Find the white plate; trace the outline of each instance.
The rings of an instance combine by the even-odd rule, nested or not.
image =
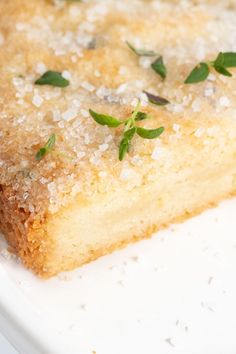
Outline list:
[[[182,224],[161,232],[150,240],[145,240],[81,268],[48,281],[40,281],[13,259],[6,259],[4,255],[0,256],[0,329],[22,354],[48,353],[59,354],[154,354],[236,354],[236,216],[236,199],[222,204],[219,208],[207,212]]]
[[[2,337],[4,336],[0,334],[0,353],[9,354],[17,354],[16,350],[13,348],[5,338],[6,337]]]

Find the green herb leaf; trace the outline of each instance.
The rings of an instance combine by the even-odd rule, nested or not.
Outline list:
[[[133,127],[124,132],[124,137],[130,141],[134,136],[136,132],[136,127]]]
[[[164,127],[160,127],[156,129],[147,129],[139,127],[137,127],[137,134],[141,137],[145,139],[154,139],[160,136],[164,131]]]
[[[156,105],[160,106],[164,106],[170,103],[168,100],[159,96],[157,96],[147,92],[148,91],[144,91],[144,92],[147,96],[149,101],[150,102]]]
[[[126,41],[126,43],[131,50],[138,56],[142,56],[151,57],[158,55],[157,53],[151,50],[140,49],[136,49],[130,42]]]
[[[135,121],[141,121],[149,118],[149,115],[146,113],[142,112],[138,112],[136,116]]]
[[[35,82],[36,85],[49,85],[57,87],[66,87],[71,83],[66,79],[64,78],[60,72],[54,71],[47,71],[38,79]]]
[[[226,65],[228,60],[227,59],[228,56],[221,52],[220,52],[217,57],[215,61],[214,60],[213,65],[216,71],[221,74],[225,76],[231,77],[233,75],[226,69],[227,67]],[[229,62],[228,63],[229,65]]]
[[[224,65],[223,65],[225,68],[236,67],[236,53],[234,52],[225,52],[220,54],[224,55],[223,56],[223,61]]]
[[[186,84],[189,84],[198,83],[206,80],[210,72],[209,67],[207,64],[202,62],[197,66],[194,68],[185,81]]]
[[[92,118],[99,124],[104,126],[105,125],[109,127],[117,127],[123,123],[123,122],[116,118],[111,116],[97,113],[94,111],[90,109],[89,112]]]
[[[221,67],[216,66],[214,67],[216,71],[222,75],[229,77],[232,77],[232,75],[225,67],[221,66]]]
[[[127,153],[128,153],[130,147],[130,143],[129,139],[125,138],[123,138],[120,143],[119,148],[119,160],[122,161]]]
[[[226,66],[224,64],[224,54],[221,52],[220,52],[217,57],[215,61],[213,62],[213,66],[216,67],[222,67]]]
[[[54,134],[52,134],[49,138],[45,145],[41,148],[40,149],[37,153],[35,157],[37,161],[39,161],[47,154],[52,150],[55,144],[56,140],[56,135]]]
[[[163,57],[161,56],[155,60],[151,65],[152,69],[157,73],[164,79],[165,79],[167,74],[167,70],[163,60]]]
[[[119,160],[121,161],[123,160],[125,155],[129,152],[131,143],[131,141],[133,138],[136,132],[136,127],[132,126],[134,127],[129,128],[128,130],[124,131],[122,140],[121,141],[119,147]]]

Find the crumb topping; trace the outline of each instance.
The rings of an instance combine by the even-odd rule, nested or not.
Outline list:
[[[236,115],[236,70],[232,69],[233,78],[229,79],[211,72],[206,81],[196,85],[185,85],[184,80],[191,69],[201,60],[209,60],[221,51],[236,51],[236,8],[223,6],[220,1],[215,5],[185,1],[173,2],[157,0],[88,0],[81,2],[31,0],[0,1],[1,20],[0,25],[0,184],[12,186],[12,200],[17,199],[19,206],[32,213],[54,213],[77,197],[82,200],[122,188],[132,189],[149,182],[158,175],[158,169],[162,166],[167,172],[170,165],[178,162],[177,152],[183,137],[193,144],[200,144],[207,152],[215,142],[211,138],[217,135],[220,125],[231,124],[227,140],[235,139]],[[140,98],[143,111],[151,115],[151,119],[140,123],[143,127],[152,129],[158,126],[165,126],[165,133],[157,140],[143,140],[137,136],[130,152],[124,161],[120,162],[117,157],[120,133],[118,129],[98,126],[89,116],[89,109],[127,119],[137,103]],[[163,55],[168,72],[165,81],[150,68],[153,57],[137,57],[127,46],[127,40],[137,48],[145,48]],[[70,82],[69,87],[36,86],[35,81],[48,70],[60,71],[63,78]],[[36,161],[35,155],[53,133],[57,137],[54,149],[40,161]],[[171,103],[165,107],[152,106],[143,90],[167,98]]]

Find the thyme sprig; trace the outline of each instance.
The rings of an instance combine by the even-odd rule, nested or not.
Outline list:
[[[129,118],[125,120],[121,120],[115,117],[98,113],[90,109],[89,111],[91,116],[98,124],[107,126],[112,128],[116,128],[122,125],[124,126],[124,128],[119,145],[119,160],[122,161],[127,153],[130,151],[131,145],[133,139],[136,134],[140,137],[144,139],[154,139],[159,137],[164,131],[164,127],[160,127],[155,129],[148,129],[140,127],[137,124],[138,121],[144,120],[149,118],[149,115],[145,113],[140,111],[141,104],[139,100],[135,109]]]
[[[190,73],[185,81],[186,84],[193,84],[205,81],[208,77],[210,73],[210,69],[212,66],[215,70],[215,71],[222,75],[229,77],[232,77],[232,73],[227,69],[230,68],[236,67],[236,53],[234,52],[220,52],[214,61],[202,62],[197,65]]]
[[[39,149],[35,156],[36,160],[39,161],[46,155],[50,152],[51,152],[55,145],[56,141],[56,135],[54,134],[52,134],[49,138],[47,142],[46,142],[44,146]]]
[[[158,57],[151,63],[150,67],[164,80],[166,78],[167,74],[167,70],[166,66],[164,62],[163,56],[157,53],[152,50],[143,49],[135,48],[130,42],[126,41],[127,46],[138,56],[141,57]]]

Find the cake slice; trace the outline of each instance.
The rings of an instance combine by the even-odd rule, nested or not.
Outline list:
[[[132,242],[149,236],[155,231],[171,223],[183,220],[235,194],[236,190],[236,74],[235,68],[227,68],[233,77],[224,76],[218,66],[214,68],[211,63],[221,53],[236,52],[236,28],[234,7],[218,2],[203,4],[192,1],[176,2],[157,1],[95,0],[81,2],[34,0],[0,1],[0,228],[8,241],[12,251],[18,254],[26,266],[42,277],[50,277],[60,272],[72,269]],[[189,74],[201,62],[207,63],[209,70],[201,82],[184,83]],[[121,142],[128,124],[114,124],[118,121],[128,121],[132,115],[135,134],[121,153]],[[150,131],[161,127],[162,131],[151,139]],[[139,101],[139,119],[134,111]]]

